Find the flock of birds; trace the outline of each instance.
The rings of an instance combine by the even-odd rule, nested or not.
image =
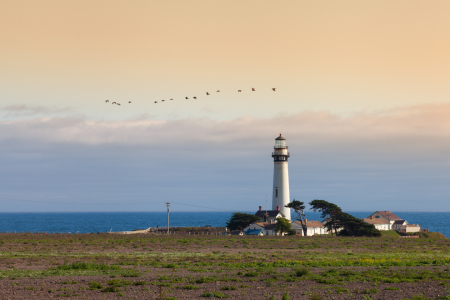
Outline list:
[[[117,105],[122,105],[118,102],[113,102],[110,104]],[[251,89],[253,93],[256,89],[252,87]],[[272,88],[272,91],[276,92],[276,88]],[[208,92],[206,92],[206,96],[208,96],[211,94]],[[109,100],[105,100],[105,103],[109,103],[110,102]],[[186,96],[185,99],[186,100],[188,100],[190,98]],[[197,99],[197,97],[195,96],[191,97],[194,99]],[[128,101],[128,104],[131,104],[132,102],[133,101]],[[242,90],[237,90],[237,92],[242,92]],[[165,102],[167,100],[161,100],[161,102]],[[158,101],[154,101],[155,104],[159,102]],[[219,90],[215,91],[217,92],[217,93],[221,91]],[[170,100],[175,100],[172,98],[170,98]]]

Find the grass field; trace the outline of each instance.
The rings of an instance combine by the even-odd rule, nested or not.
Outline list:
[[[450,242],[446,239],[419,238],[409,239],[394,237],[391,231],[391,238],[384,236],[379,238],[327,237],[267,237],[148,235],[90,234],[0,234],[0,291],[10,299],[71,297],[85,299],[193,299],[205,297],[211,298],[262,299],[331,299],[450,299]]]

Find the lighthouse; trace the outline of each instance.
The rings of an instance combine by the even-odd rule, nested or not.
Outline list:
[[[284,215],[286,219],[291,220],[291,215],[290,208],[284,206],[290,203],[289,181],[288,168],[288,159],[290,155],[288,151],[288,147],[286,144],[286,139],[280,134],[275,140],[274,152],[271,154],[274,159],[274,168],[273,185],[272,206],[272,210],[280,210]]]

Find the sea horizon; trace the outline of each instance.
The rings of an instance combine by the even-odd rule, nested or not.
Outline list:
[[[139,229],[145,229],[151,227],[167,227],[167,211],[160,212],[6,212],[0,213],[0,232],[32,232],[85,233],[119,231],[129,231]],[[176,212],[170,212],[169,219],[169,227],[200,227],[208,225],[214,227],[225,227],[227,221],[233,212],[207,212],[203,211],[195,212]],[[447,222],[450,218],[450,212],[442,211],[435,212],[427,211],[393,211],[396,215],[404,219],[410,224],[419,224],[422,228],[426,228],[433,232],[440,232],[448,238],[450,235],[450,229]],[[366,218],[375,211],[346,211],[358,218]],[[320,212],[306,211],[306,215],[309,220],[315,220],[322,221]],[[256,211],[240,211],[253,214]],[[296,219],[293,214],[292,219]]]

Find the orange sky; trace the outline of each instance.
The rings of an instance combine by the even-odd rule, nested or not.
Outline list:
[[[245,116],[271,117],[281,114],[299,113],[305,110],[325,110],[345,114],[361,110],[369,110],[428,103],[448,102],[450,94],[448,80],[450,73],[450,20],[448,16],[450,5],[449,1],[434,1],[432,5],[424,1],[209,1],[4,1],[0,1],[0,102],[5,105],[36,105],[68,107],[93,119],[127,119],[145,113],[157,119],[194,118],[230,119]],[[175,97],[199,96],[216,88],[224,91],[215,98],[201,99],[195,103],[181,101],[164,106],[152,105],[153,100]],[[103,105],[103,100],[107,98],[120,101],[132,100],[135,105],[119,111]],[[236,89],[246,89],[256,86],[258,93],[236,94]],[[279,88],[276,94],[269,92],[272,86]]]

